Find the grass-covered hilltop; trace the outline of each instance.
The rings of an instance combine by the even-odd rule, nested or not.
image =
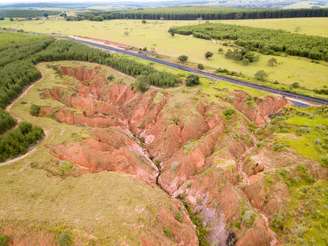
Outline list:
[[[276,9],[211,7],[205,6],[155,8],[143,8],[134,1],[134,8],[125,9],[118,3],[112,4],[121,8],[105,10],[104,6],[83,4],[77,9],[68,3],[61,5],[66,7],[53,9],[51,3],[37,5],[38,9],[11,9],[0,23],[0,246],[32,245],[53,246],[93,245],[170,246],[279,246],[327,245],[328,197],[328,55],[328,18],[324,17],[327,9]]]

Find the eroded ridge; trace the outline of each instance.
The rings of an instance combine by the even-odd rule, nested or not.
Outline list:
[[[227,101],[221,100],[211,101],[196,92],[179,88],[167,90],[152,88],[143,94],[135,91],[130,85],[122,83],[110,83],[98,70],[81,67],[58,67],[59,72],[63,75],[73,77],[77,80],[76,87],[69,91],[60,87],[52,88],[43,92],[43,97],[50,97],[64,104],[62,108],[41,107],[40,116],[49,116],[63,123],[91,127],[91,137],[80,142],[51,146],[50,150],[53,155],[62,160],[68,160],[83,168],[92,172],[107,171],[123,172],[134,176],[151,185],[157,184],[172,197],[178,198],[189,204],[195,213],[199,214],[207,230],[207,239],[211,245],[278,245],[279,240],[269,226],[272,216],[284,206],[288,190],[282,181],[269,186],[264,184],[266,174],[272,172],[279,167],[295,168],[295,163],[303,159],[290,152],[273,153],[270,143],[259,146],[257,137],[254,131],[254,125],[261,127],[271,120],[269,116],[280,111],[288,102],[283,98],[268,97],[254,100],[243,92],[238,91]],[[178,245],[198,245],[197,239],[192,238],[190,230],[181,229]],[[301,161],[315,177],[327,175],[319,166],[310,161]],[[153,245],[151,239],[143,245]],[[233,104],[239,111],[230,110]]]

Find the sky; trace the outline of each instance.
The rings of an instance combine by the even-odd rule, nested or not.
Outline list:
[[[111,2],[141,2],[143,1],[141,0],[68,0],[70,1],[64,0],[0,0],[0,4],[9,3],[33,3],[46,2],[50,2],[54,3],[58,2],[63,3],[68,2],[72,3],[73,2],[86,2],[90,3],[95,2],[95,3],[102,2],[110,3]],[[143,2],[158,2],[162,0],[160,0],[144,0]]]

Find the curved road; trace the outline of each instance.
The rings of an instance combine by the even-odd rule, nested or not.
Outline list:
[[[126,55],[137,57],[146,60],[154,62],[171,67],[177,69],[189,72],[195,74],[203,76],[211,79],[216,80],[224,81],[238,85],[243,86],[276,94],[286,97],[296,105],[299,106],[307,106],[315,104],[320,105],[328,105],[328,100],[314,97],[301,95],[294,93],[272,88],[266,86],[255,84],[241,80],[233,78],[204,71],[167,61],[157,58],[147,56],[146,54],[111,46],[89,39],[72,36],[70,38],[76,41],[93,47],[102,49],[106,51],[114,52]]]

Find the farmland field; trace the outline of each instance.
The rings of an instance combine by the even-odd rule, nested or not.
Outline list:
[[[26,31],[36,31],[46,33],[58,33],[68,35],[80,35],[109,40],[126,44],[136,47],[141,48],[147,47],[148,50],[152,50],[176,60],[177,57],[183,54],[189,56],[189,61],[195,64],[203,64],[209,69],[215,70],[220,67],[233,71],[242,73],[248,78],[253,79],[256,72],[260,70],[265,70],[268,74],[268,80],[273,81],[277,81],[283,84],[291,84],[297,82],[301,85],[309,89],[321,88],[327,84],[328,72],[328,62],[313,63],[308,59],[304,58],[288,56],[289,57],[277,56],[278,66],[271,67],[266,64],[272,56],[265,55],[261,55],[258,62],[245,66],[239,63],[225,58],[223,54],[218,54],[218,49],[221,48],[226,51],[228,47],[223,46],[221,41],[216,43],[211,41],[196,39],[192,37],[176,35],[175,37],[171,37],[167,31],[170,27],[201,23],[201,21],[148,21],[143,25],[140,20],[117,20],[98,22],[85,21],[77,22],[67,22],[63,20],[53,20],[43,21],[23,21],[15,22],[4,21],[0,23],[1,27],[22,29]],[[318,24],[318,20],[322,23],[327,23],[328,18],[321,18],[308,20],[306,24],[313,22],[314,30]],[[204,55],[206,51],[210,51],[214,53],[213,59],[205,59]],[[304,24],[304,19],[292,19],[296,23]],[[310,28],[304,28],[300,30],[310,33]],[[267,21],[271,23],[275,20],[260,20],[259,23]],[[282,23],[288,22],[283,19]],[[325,28],[320,29],[325,31]],[[144,36],[147,32],[147,37]]]
[[[220,22],[228,24],[233,24],[245,26],[256,27],[266,28],[273,29],[279,29],[303,34],[312,35],[316,35],[321,36],[328,37],[328,18],[312,18],[311,19],[305,18],[300,18],[278,19],[274,19],[240,20],[225,20]]]

